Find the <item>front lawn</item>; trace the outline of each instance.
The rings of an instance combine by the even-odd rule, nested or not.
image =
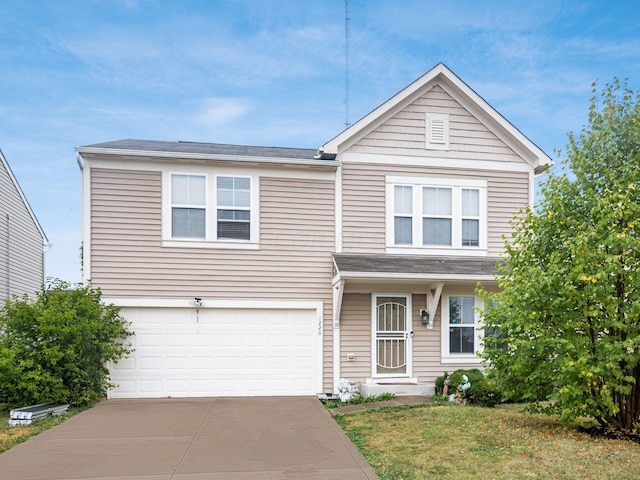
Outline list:
[[[507,405],[491,409],[456,405],[432,405],[411,407],[393,407],[335,416],[336,420],[374,468],[382,480],[453,479],[574,479],[579,478],[602,479],[640,479],[640,444],[625,440],[614,440],[592,437],[560,422],[552,417],[522,413],[521,406]]]

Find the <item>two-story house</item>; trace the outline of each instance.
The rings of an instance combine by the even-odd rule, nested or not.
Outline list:
[[[24,295],[33,296],[40,290],[45,280],[45,253],[49,247],[48,240],[8,163],[0,150],[0,302],[16,296],[20,297]]]
[[[445,371],[480,365],[481,331],[477,309],[482,307],[474,292],[478,282],[496,289],[494,274],[512,218],[521,207],[532,204],[534,180],[552,160],[445,66],[440,64],[317,150],[179,142],[121,140],[76,148],[83,181],[84,274],[133,324],[135,353],[110,368],[113,381],[119,385],[109,393],[113,397],[268,395],[307,395],[336,391],[341,377],[360,384],[363,392],[433,393],[435,378]]]

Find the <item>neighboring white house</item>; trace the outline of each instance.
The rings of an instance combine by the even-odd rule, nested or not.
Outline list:
[[[433,393],[435,378],[446,371],[479,365],[481,331],[475,307],[482,307],[474,292],[478,282],[495,289],[495,265],[503,250],[503,235],[510,233],[510,221],[519,208],[533,203],[534,178],[545,171],[552,160],[522,134],[442,63],[318,149],[277,148],[205,143],[121,140],[76,148],[82,171],[84,274],[133,324],[135,353],[112,368],[113,397],[216,396],[243,395],[312,395],[319,392],[336,392],[341,377],[359,383],[364,392]]]
[[[49,244],[47,238],[29,204],[5,157],[0,150],[0,300],[4,301],[14,296],[31,295],[40,290],[45,278],[44,255]]]

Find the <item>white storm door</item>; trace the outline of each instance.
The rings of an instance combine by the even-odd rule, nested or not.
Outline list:
[[[375,377],[408,377],[411,373],[411,313],[410,297],[406,295],[379,295],[373,295],[373,373]]]

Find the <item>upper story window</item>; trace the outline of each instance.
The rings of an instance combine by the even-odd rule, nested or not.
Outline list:
[[[217,179],[217,239],[231,239],[250,240],[251,208],[250,201],[251,195],[250,178],[242,177],[235,177],[219,176]]]
[[[387,180],[387,249],[389,253],[426,253],[445,254],[486,255],[487,220],[486,215],[486,181],[480,180],[403,177],[390,177]]]
[[[189,238],[204,239],[206,235],[206,177],[201,175],[188,175],[176,174],[171,176],[171,234],[172,238]]]
[[[426,140],[425,148],[430,149],[449,150],[449,115],[447,114],[426,113],[425,120],[425,124],[426,130],[425,134]]]
[[[423,206],[422,210],[423,216],[422,226],[423,230],[423,245],[439,245],[452,246],[452,240],[453,211],[452,198],[452,188],[446,187],[423,187],[422,196],[422,200]]]
[[[258,248],[258,209],[257,180],[250,176],[193,174],[189,173],[166,173],[163,207],[163,241],[166,246],[198,246],[202,247],[213,246],[233,248]]]
[[[413,186],[397,185],[394,188],[394,235],[395,243],[399,245],[412,245],[413,200]]]
[[[480,207],[480,189],[475,189],[463,188],[461,191],[461,197],[462,203],[461,207],[462,229],[462,246],[479,247]]]

